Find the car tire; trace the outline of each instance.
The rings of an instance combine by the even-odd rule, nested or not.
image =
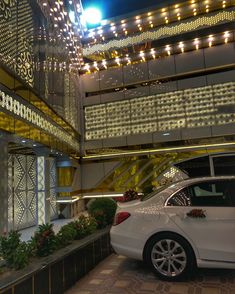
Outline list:
[[[153,270],[161,279],[169,281],[176,281],[183,280],[189,277],[194,271],[196,267],[196,264],[194,252],[190,244],[182,237],[176,234],[169,232],[170,233],[165,232],[154,236],[147,242],[145,249],[144,259],[151,266]]]

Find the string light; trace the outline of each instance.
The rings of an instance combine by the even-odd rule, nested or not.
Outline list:
[[[83,57],[77,58],[81,52],[80,41],[80,37],[78,32],[80,31],[80,24],[77,25],[76,28],[73,26],[71,18],[66,10],[69,7],[64,6],[64,1],[61,0],[55,1],[38,0],[39,5],[40,5],[44,12],[48,17],[51,21],[55,29],[55,37],[49,37],[49,41],[54,43],[58,41],[63,42],[64,48],[68,50],[69,58],[68,64],[64,67],[61,63],[56,60],[48,64],[48,69],[53,71],[57,69],[60,71],[65,70],[79,70],[83,61]],[[70,11],[74,12],[74,19],[76,19],[76,13],[78,8],[80,8],[80,5],[73,5],[73,0],[70,5],[74,6],[69,8]]]
[[[128,26],[132,26],[131,30],[133,33],[133,21],[138,24],[147,22],[149,25],[144,28],[143,25],[138,26],[137,29],[138,31],[142,31],[149,28],[149,27],[154,28],[152,27],[162,24],[158,22],[155,24],[150,20],[159,18],[157,17],[161,15],[161,22],[167,24],[175,20],[174,17],[169,17],[169,15],[174,15],[174,11],[179,22],[183,19],[188,18],[189,14],[188,15],[188,8],[189,8],[191,9],[193,15],[196,16],[198,15],[198,12],[202,13],[202,10],[197,9],[198,5],[195,0],[191,0],[188,4],[188,7],[184,5],[182,12],[179,4],[174,5],[166,8],[159,9],[155,11],[146,13],[141,15],[138,15],[131,19],[121,19],[119,23],[115,28],[111,28],[116,24],[113,22],[108,22],[110,21],[103,22],[105,26],[110,26],[106,32],[110,30],[115,30],[118,35],[127,35],[126,30],[123,30],[124,27],[128,29]],[[204,1],[205,13],[209,13],[210,11],[218,9],[218,5],[217,1],[209,1]],[[221,4],[223,8],[227,6],[233,6],[232,1],[231,3],[225,0],[221,0]],[[88,34],[84,34],[84,38],[89,38]],[[102,35],[99,39],[103,39]],[[170,12],[171,13],[167,15],[166,14]],[[116,38],[118,36],[114,34]]]
[[[137,62],[137,61],[141,62],[146,61],[146,57],[154,59],[156,59],[156,50],[155,48],[151,48],[151,50],[144,52],[142,49],[139,53],[137,57],[135,54],[132,58],[127,54],[126,53],[125,57],[118,57],[118,56],[114,59],[115,63],[119,66],[126,64],[126,65],[129,64],[133,61]],[[173,52],[177,53],[177,47],[180,48],[181,53],[182,53],[186,52],[187,47],[190,51],[194,46],[195,50],[199,50],[199,46],[201,42],[202,41],[198,38],[194,38],[191,42],[186,42],[186,43],[182,41],[177,45],[176,46],[172,45],[167,45],[163,48],[159,50],[160,55],[165,51],[169,57]],[[209,47],[212,47],[213,43],[215,39],[219,45],[223,42],[226,43],[229,41],[230,33],[229,31],[225,31],[223,34],[219,34],[215,36],[213,35],[209,35],[207,39],[209,43],[207,43]],[[113,65],[112,61],[108,62],[104,59],[100,64],[100,65],[96,62],[97,63],[93,63],[93,68],[97,68],[97,66],[100,70],[101,68],[105,67],[114,66]],[[84,65],[83,70],[87,71],[89,70],[90,72],[90,68],[86,68]],[[118,53],[117,51],[113,52],[117,55]],[[138,56],[142,59],[138,60]],[[204,45],[205,47],[205,42]]]

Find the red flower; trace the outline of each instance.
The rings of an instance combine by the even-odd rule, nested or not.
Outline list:
[[[200,218],[204,218],[206,217],[205,212],[204,210],[200,209],[192,209],[191,211],[187,213],[188,218],[189,217]]]

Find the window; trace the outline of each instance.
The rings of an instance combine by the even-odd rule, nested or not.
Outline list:
[[[235,156],[229,155],[225,155],[227,156],[219,156],[213,157],[214,171],[215,175],[235,175]]]
[[[235,180],[219,180],[217,181],[213,181],[203,182],[190,186],[189,189],[190,197],[192,206],[207,206],[218,207],[235,206]]]
[[[181,190],[171,197],[167,202],[166,206],[201,206],[224,207],[231,207],[229,206],[235,207],[235,180],[219,180],[215,181],[206,181],[195,184],[185,188]]]
[[[185,188],[178,192],[168,200],[167,205],[168,206],[189,206],[191,205],[190,198],[188,194],[188,188]]]
[[[175,164],[175,166],[181,170],[185,173],[190,177],[196,177],[205,176],[209,176],[210,174],[210,169],[209,156],[202,156],[204,157],[199,157],[191,159]]]

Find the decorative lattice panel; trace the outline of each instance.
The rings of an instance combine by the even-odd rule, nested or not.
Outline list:
[[[38,193],[38,224],[43,224],[45,221],[45,158],[42,156],[37,158],[37,175]]]
[[[64,93],[65,97],[64,102],[64,112],[66,120],[76,129],[78,129],[78,100],[79,91],[77,91],[75,81],[77,80],[70,74],[66,73],[64,76]]]
[[[13,173],[13,159],[12,155],[9,155],[8,158],[8,230],[14,229],[13,228],[13,188],[13,179],[12,181]]]
[[[0,0],[0,39],[1,43],[0,50],[0,60],[4,63],[12,70],[22,79],[32,87],[34,83],[33,66],[33,50],[32,46],[33,42],[33,25],[32,10],[28,0],[20,0],[22,1],[12,0],[10,1]]]
[[[169,92],[155,95],[108,103],[90,106],[85,107],[86,140],[102,139],[106,138],[153,132],[159,131],[163,132],[176,129],[201,127],[215,125],[222,125],[230,123],[235,123],[235,115],[232,107],[235,102],[235,81],[196,88],[187,89],[182,91]]]
[[[54,159],[50,159],[49,162],[49,166],[50,178],[49,182],[50,188],[49,187],[50,199],[50,215],[51,219],[53,219],[57,218],[57,212],[56,195],[56,160]]]
[[[0,228],[0,235],[4,232],[6,232],[8,228],[8,187],[7,183],[8,175],[8,144],[5,140],[1,140],[0,145],[0,151],[1,149],[0,156],[1,167],[0,172],[0,217],[1,215]]]
[[[14,225],[14,229],[22,229],[31,226],[36,225],[36,159],[34,156],[14,155],[12,160],[13,164],[13,183],[14,191],[12,195],[13,199]]]

